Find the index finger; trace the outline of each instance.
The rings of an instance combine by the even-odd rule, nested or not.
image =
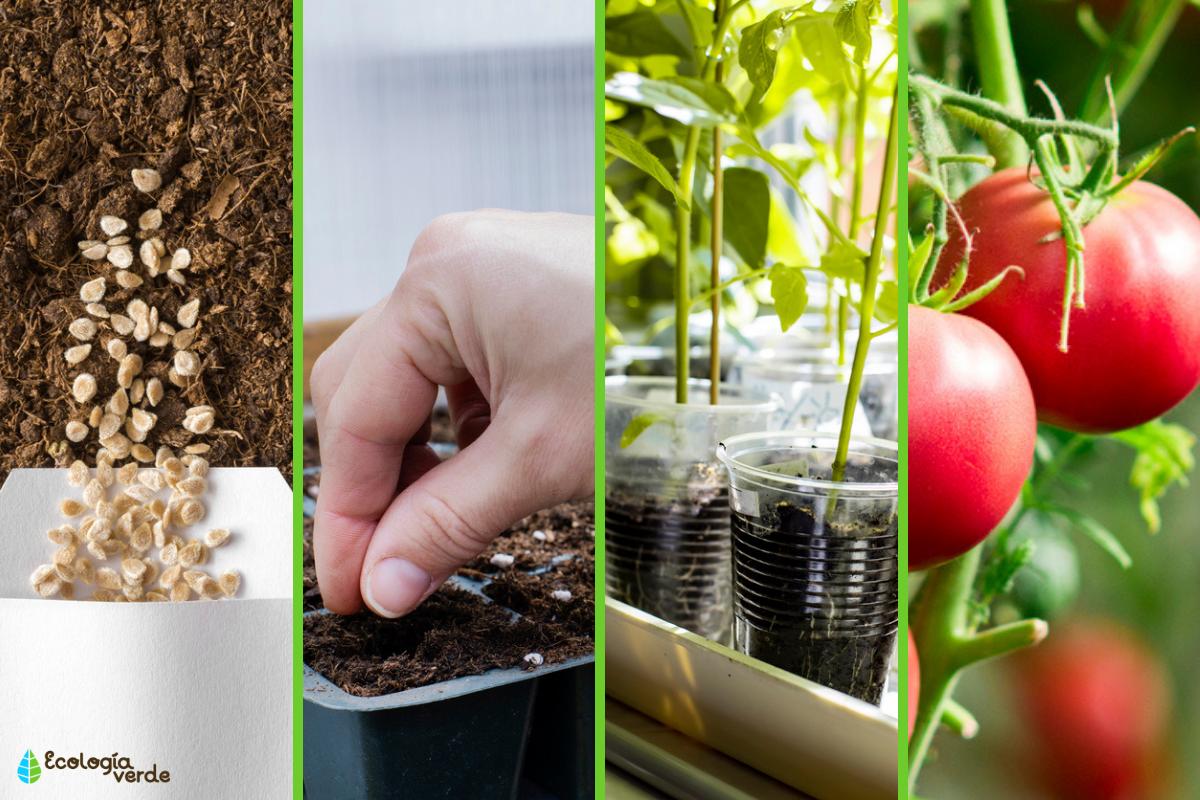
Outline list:
[[[405,448],[425,424],[437,396],[437,386],[418,369],[411,356],[413,349],[403,329],[391,327],[383,314],[372,328],[375,346],[359,346],[328,403],[321,432],[322,479],[314,523],[314,550],[318,580],[326,607],[338,613],[352,613],[361,607],[359,580],[365,550],[380,518],[397,493]]]

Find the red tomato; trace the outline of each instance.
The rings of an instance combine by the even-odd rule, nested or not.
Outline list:
[[[919,660],[914,638],[910,629],[908,633],[908,731],[910,740],[913,733],[919,704],[920,675]]]
[[[974,237],[967,290],[979,286],[1012,264],[1024,268],[1024,279],[1010,275],[996,291],[964,312],[997,330],[1015,351],[1029,376],[1041,420],[1071,430],[1093,433],[1124,429],[1158,417],[1177,404],[1200,383],[1200,218],[1177,197],[1154,185],[1138,181],[1115,198],[1085,229],[1085,308],[1071,310],[1068,353],[1058,350],[1065,268],[1065,246],[1061,238],[1045,243],[1041,239],[1062,229],[1049,195],[1029,182],[1024,169],[1009,169],[992,175],[966,192],[958,207]],[[955,231],[940,263],[942,277],[961,259],[962,236]]]
[[[1136,800],[1161,796],[1170,696],[1166,675],[1156,656],[1130,631],[1110,621],[1080,621],[1053,628],[1046,642],[1012,660],[1019,703],[1018,711],[1031,732],[1030,751],[1047,785],[1063,800]]]
[[[1036,434],[1036,414],[1029,383],[1015,354],[993,330],[970,318],[909,305],[909,511],[909,570],[921,570],[950,560],[970,550],[991,532],[1015,501],[1032,463]]]

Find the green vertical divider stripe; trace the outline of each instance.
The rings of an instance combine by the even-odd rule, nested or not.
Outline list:
[[[294,581],[293,598],[293,798],[303,800],[303,606],[303,285],[303,0],[293,0],[293,51],[292,55],[293,83],[292,143],[293,151],[293,209],[292,216],[293,238],[292,268],[293,354],[293,523],[294,527],[293,548]]]
[[[595,393],[594,397],[595,529],[595,741],[595,797],[604,797],[605,781],[605,650],[604,588],[605,583],[604,446],[604,365],[605,361],[604,202],[604,67],[605,17],[603,0],[595,0],[595,64],[594,87],[595,127],[594,157],[595,169]]]
[[[898,57],[898,88],[897,101],[901,104],[902,124],[899,130],[896,233],[897,258],[899,342],[898,351],[898,447],[899,469],[898,502],[899,542],[898,555],[899,565],[898,576],[899,618],[898,654],[899,658],[898,751],[897,798],[907,798],[908,748],[908,704],[907,700],[908,652],[908,520],[907,516],[908,506],[908,341],[907,306],[909,293],[908,258],[908,198],[907,163],[909,142],[908,115],[908,4],[902,0],[897,5]]]

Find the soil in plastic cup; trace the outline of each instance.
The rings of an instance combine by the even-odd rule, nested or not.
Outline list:
[[[710,406],[708,381],[689,380],[689,404],[675,404],[674,379],[618,376],[606,379],[606,591],[610,596],[713,640],[728,644],[732,635],[732,586],[728,485],[723,468],[712,454],[717,442],[736,433],[770,428],[779,404],[774,400],[737,386],[722,385],[719,405]],[[630,442],[620,441],[635,417],[651,423]]]
[[[894,442],[868,438],[853,438],[844,474],[835,482],[832,469],[837,443],[835,435],[802,431],[742,435],[728,438],[718,448],[718,456],[728,470],[731,500],[734,589],[734,644],[737,650],[875,705],[881,701],[898,624],[897,448]]]

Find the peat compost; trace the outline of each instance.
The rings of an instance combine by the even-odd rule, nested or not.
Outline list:
[[[116,363],[100,346],[76,369],[62,359],[70,321],[85,314],[78,286],[99,274],[108,278],[107,306],[121,307],[136,293],[171,319],[186,300],[199,297],[204,314],[193,350],[202,358],[199,377],[157,407],[159,444],[183,448],[193,437],[179,425],[188,406],[213,405],[220,416],[207,437],[213,466],[277,466],[290,480],[292,336],[291,190],[292,38],[291,4],[282,0],[187,2],[15,0],[0,10],[0,308],[0,481],[15,467],[64,466],[77,459],[95,463],[97,439],[73,445],[65,436],[65,423],[87,415],[71,395],[71,377],[80,370],[95,375],[103,398],[116,388]],[[130,219],[155,206],[163,212],[163,238],[193,253],[186,286],[156,280],[134,290],[116,288],[109,264],[81,260],[75,244],[84,239],[105,239],[98,225],[103,214]],[[131,186],[131,169],[155,168],[163,175],[163,187],[147,196]],[[167,377],[165,359],[146,358],[145,376]]]

